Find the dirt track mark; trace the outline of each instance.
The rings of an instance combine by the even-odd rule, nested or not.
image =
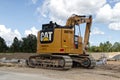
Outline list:
[[[108,76],[116,78],[120,78],[120,76],[115,75],[111,74],[99,74],[101,75]]]

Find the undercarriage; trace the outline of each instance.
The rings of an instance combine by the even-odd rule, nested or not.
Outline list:
[[[72,68],[73,67],[77,67],[90,68],[94,68],[96,63],[94,59],[93,60],[92,56],[88,55],[67,55],[53,54],[39,54],[41,55],[30,56],[27,62],[27,64],[29,67],[36,68],[36,67],[39,68],[51,69],[64,70],[68,70]]]

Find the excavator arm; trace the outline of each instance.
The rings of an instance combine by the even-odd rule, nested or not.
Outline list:
[[[69,18],[68,19],[66,23],[66,27],[72,27],[72,28],[76,26],[74,25],[79,25],[83,23],[86,23],[86,26],[84,38],[84,46],[85,52],[87,50],[87,46],[89,41],[90,32],[92,21],[92,16],[90,15],[89,17],[76,15],[74,15]]]
[[[86,26],[84,38],[84,49],[87,50],[87,46],[89,42],[90,31],[92,22],[92,16],[89,16],[89,22],[86,22]]]

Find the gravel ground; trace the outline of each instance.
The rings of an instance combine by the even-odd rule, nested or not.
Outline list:
[[[77,68],[73,68],[70,70],[65,71],[53,70],[43,69],[33,68],[29,68],[25,66],[20,65],[22,64],[4,63],[0,63],[0,80],[9,80],[7,79],[12,80],[120,80],[120,61],[108,61],[107,64],[103,65],[99,65],[94,69],[89,69]],[[0,57],[3,57],[7,55],[7,59],[9,59],[13,58],[13,57],[17,59],[20,58],[18,59],[24,58],[24,59],[30,55],[28,54],[25,54],[23,57],[23,54],[15,55],[17,54],[10,55],[6,54],[1,56]],[[29,54],[31,55],[32,55],[34,54]]]
[[[94,69],[87,69],[77,68],[73,68],[70,70],[64,71],[54,70],[42,69],[34,68],[22,67],[16,66],[12,67],[8,67],[4,66],[0,67],[0,80],[8,80],[6,79],[13,80],[120,80],[120,65],[118,69],[118,64],[119,66],[120,62],[115,62],[111,61],[113,62],[109,62],[109,64],[103,65],[102,66],[98,66]],[[115,66],[116,64],[117,68]]]

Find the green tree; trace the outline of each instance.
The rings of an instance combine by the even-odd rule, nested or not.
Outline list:
[[[17,37],[15,37],[11,46],[10,47],[10,52],[21,52],[21,48],[22,42],[20,40],[19,41]]]
[[[104,44],[102,43],[100,43],[99,46],[101,50],[101,52],[104,52]]]
[[[8,47],[7,46],[5,41],[1,36],[0,39],[0,52],[7,52]]]
[[[99,46],[89,46],[89,51],[92,52],[108,52],[112,51],[111,46],[112,48],[112,44],[108,41],[104,42],[106,43],[100,43]]]
[[[22,38],[23,42],[22,43],[22,51],[24,52],[33,53],[31,52],[36,52],[37,44],[37,39],[35,35],[31,34],[29,35],[25,38]]]
[[[120,50],[120,43],[119,42],[115,42],[113,46],[112,45],[111,50],[115,52],[119,52]]]
[[[108,41],[104,43],[100,43],[99,48],[100,46],[101,52],[109,52],[111,47],[112,47],[112,44]]]

